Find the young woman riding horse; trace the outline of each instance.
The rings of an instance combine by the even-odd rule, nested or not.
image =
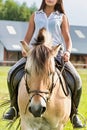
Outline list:
[[[78,111],[78,107],[80,100],[82,88],[82,83],[79,75],[76,70],[70,62],[69,60],[72,47],[72,43],[71,38],[69,32],[69,26],[66,14],[65,14],[63,6],[63,1],[61,0],[42,0],[42,3],[40,9],[34,13],[32,15],[30,19],[29,24],[28,30],[24,39],[25,42],[30,45],[36,42],[35,40],[37,37],[38,31],[43,27],[47,29],[50,32],[53,39],[53,45],[61,44],[63,48],[65,47],[64,51],[63,49],[57,56],[56,59],[61,65],[61,59],[63,59],[66,63],[65,65],[72,74],[75,80],[75,93],[72,94],[75,95],[73,99],[74,104],[74,108],[72,104],[72,108],[70,118],[72,123],[75,128],[82,128],[83,126],[77,115],[77,111],[74,110],[75,107]],[[13,105],[16,109],[18,114],[17,98],[18,86],[18,85],[21,78],[24,74],[24,67],[26,62],[26,58],[22,58],[21,60],[16,63],[17,64],[13,66],[9,73],[8,78],[8,84],[10,96],[11,102],[11,109],[4,115],[4,119],[13,119],[15,115],[15,110],[14,112]],[[22,50],[23,56],[26,56],[25,50],[24,49]]]

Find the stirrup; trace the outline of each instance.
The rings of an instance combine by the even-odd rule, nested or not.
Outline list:
[[[86,127],[86,119],[83,117],[84,116],[79,113],[75,114],[74,113],[71,119],[71,123],[72,121],[73,128],[82,128]],[[79,121],[80,124],[81,122],[81,126],[79,126],[75,127],[74,124],[74,117],[78,116],[76,117],[78,117]],[[83,120],[84,124],[82,124],[81,120],[80,120],[81,118]],[[80,119],[79,118],[80,116]]]
[[[17,119],[18,116],[17,111],[15,107],[8,107],[3,113],[3,117],[2,118],[3,120],[14,121],[16,119]],[[14,110],[15,113],[13,119],[5,119],[5,114],[8,113],[9,109],[9,108]]]

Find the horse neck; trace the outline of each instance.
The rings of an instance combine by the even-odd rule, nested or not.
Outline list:
[[[56,74],[55,72],[54,80],[54,84],[53,82],[54,86],[54,94],[58,96],[59,95],[63,96],[64,98],[65,96],[65,95],[64,91],[66,92],[67,94],[67,91],[65,81],[63,77],[63,76],[59,70],[57,70]],[[64,90],[62,89],[64,88]]]

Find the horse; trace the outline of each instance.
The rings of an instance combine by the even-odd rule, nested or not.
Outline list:
[[[42,28],[41,30],[40,28],[36,41],[36,43],[29,47],[25,41],[21,41],[22,45],[22,46],[26,52],[27,58],[26,64],[25,67],[25,73],[23,77],[20,82],[19,86],[18,95],[18,104],[21,121],[20,126],[21,124],[21,130],[63,130],[65,125],[69,119],[70,114],[71,110],[71,97],[69,93],[67,96],[66,96],[63,90],[63,87],[66,92],[67,92],[66,85],[65,81],[60,71],[56,68],[55,63],[55,57],[60,49],[61,47],[61,45],[60,44],[56,46],[52,46],[52,39],[50,34],[46,29]]]

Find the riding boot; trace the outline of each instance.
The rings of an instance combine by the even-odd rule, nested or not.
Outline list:
[[[78,110],[78,108],[79,104],[82,91],[82,88],[81,88],[78,90],[77,91],[75,95],[73,100],[72,101],[72,108],[70,117],[71,123],[72,123],[74,128],[83,128],[84,127],[82,123],[77,114]]]
[[[7,120],[13,120],[13,119],[18,117],[18,111],[17,98],[18,90],[18,86],[14,89],[16,90],[12,90],[12,88],[10,84],[8,82],[8,88],[10,97],[10,101],[11,103],[9,111],[3,115],[3,118]]]
[[[18,112],[19,112],[17,100],[18,92],[18,86],[20,81],[24,74],[24,67],[26,62],[26,58],[23,58],[17,62],[10,70],[8,74],[7,83],[9,92],[10,100],[11,103],[9,111],[3,115],[3,118],[7,120],[13,120],[13,119],[18,117]]]

